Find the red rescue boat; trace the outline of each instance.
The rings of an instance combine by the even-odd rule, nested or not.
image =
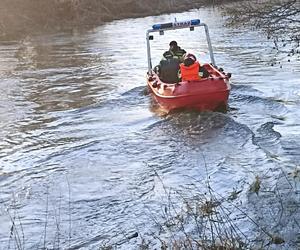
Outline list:
[[[222,71],[224,70],[216,68],[209,36],[207,24],[201,23],[199,19],[188,21],[153,25],[153,29],[147,31],[148,64],[147,82],[148,86],[152,93],[154,98],[157,102],[164,110],[168,111],[181,108],[196,109],[200,111],[213,111],[221,109],[226,110],[230,88],[231,90],[229,79],[231,76],[230,72],[227,74]],[[166,30],[170,30],[189,27],[192,31],[197,26],[204,26],[206,33],[207,40],[210,53],[211,63],[209,63],[202,65],[208,72],[210,76],[194,81],[183,81],[176,83],[166,83],[161,80],[156,72],[152,70],[150,51],[150,45],[149,40],[153,40],[153,37],[149,33],[159,31],[161,35]]]

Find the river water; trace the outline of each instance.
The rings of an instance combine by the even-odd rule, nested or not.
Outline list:
[[[238,206],[247,216],[239,210],[232,213],[239,228],[247,237],[258,239],[268,238],[260,228],[284,238],[285,243],[267,246],[275,249],[296,249],[300,239],[299,183],[300,137],[300,58],[277,52],[261,33],[247,29],[226,28],[219,12],[211,7],[184,13],[115,21],[88,31],[81,30],[48,35],[39,35],[18,41],[0,41],[0,201],[0,249],[60,249],[96,249],[111,245],[119,249],[137,249],[140,243],[148,241],[151,250],[156,245],[154,235],[168,236],[158,225],[164,223],[163,210],[170,200],[176,205],[182,203],[175,190],[190,196],[206,191],[208,186],[221,197],[228,197],[235,190],[238,194]],[[209,26],[217,64],[233,74],[228,112],[179,112],[166,115],[160,112],[147,93],[145,75],[147,69],[145,32],[152,24],[174,20],[174,16],[179,20],[199,18]],[[182,30],[155,36],[153,43],[153,61],[157,63],[170,40],[176,40],[184,49],[196,53],[201,62],[209,59],[203,33]],[[251,185],[258,179],[262,184],[258,194],[251,192]],[[260,225],[253,224],[249,217]],[[173,189],[174,197],[170,197]]]

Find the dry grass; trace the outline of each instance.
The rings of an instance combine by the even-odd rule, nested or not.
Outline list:
[[[268,172],[264,175],[257,175],[253,177],[253,181],[243,188],[245,190],[234,190],[229,195],[219,193],[211,187],[209,175],[204,184],[196,184],[180,191],[176,190],[172,190],[165,186],[160,176],[155,172],[156,176],[160,179],[164,189],[166,201],[161,210],[161,214],[150,214],[149,216],[159,229],[158,231],[152,233],[152,239],[148,237],[147,240],[141,236],[140,249],[151,249],[155,246],[158,249],[195,249],[208,250],[261,249],[299,249],[299,233],[300,227],[298,222],[300,217],[299,187],[299,169],[295,167],[295,170],[289,173],[283,172],[279,175],[275,176],[271,183],[268,183]]]
[[[270,178],[268,173],[253,176],[253,180],[241,190],[235,190],[228,194],[220,194],[211,187],[210,175],[205,180],[178,190],[171,189],[164,185],[162,177],[155,171],[155,175],[159,179],[164,191],[164,197],[160,213],[148,211],[149,220],[153,225],[153,232],[145,232],[141,229],[136,228],[136,232],[118,237],[113,237],[107,242],[98,242],[99,249],[115,249],[121,246],[126,247],[130,241],[135,241],[135,249],[167,249],[224,250],[247,249],[299,249],[300,237],[299,233],[300,205],[299,195],[300,186],[299,167],[295,167],[288,172],[284,172],[274,177],[273,181],[267,183]],[[71,214],[72,209],[69,204],[69,211],[61,211],[61,205],[55,206],[57,211],[52,217],[47,198],[45,206],[45,218],[41,218],[44,224],[39,245],[43,250],[52,245],[54,249],[76,248],[81,247],[73,242],[71,216],[66,226],[69,230],[69,235],[62,233],[62,223],[60,214],[64,212]],[[6,209],[11,225],[7,249],[26,249],[26,231],[23,227],[17,204]],[[47,235],[55,228],[55,234]],[[100,237],[96,235],[95,239]]]

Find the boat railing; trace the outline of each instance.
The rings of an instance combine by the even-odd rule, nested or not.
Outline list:
[[[213,52],[208,26],[204,23],[201,23],[199,19],[195,19],[191,20],[178,22],[175,19],[175,22],[166,23],[158,24],[154,24],[151,29],[147,30],[146,34],[147,46],[147,52],[148,68],[148,72],[151,72],[152,68],[151,53],[150,41],[153,40],[153,35],[150,34],[156,32],[157,32],[161,35],[163,35],[165,31],[181,29],[188,28],[192,31],[193,31],[195,27],[204,27],[210,56],[211,62],[212,65],[216,65]]]

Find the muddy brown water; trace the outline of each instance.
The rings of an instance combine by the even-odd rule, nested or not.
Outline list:
[[[272,232],[284,237],[285,243],[274,247],[280,249],[296,249],[299,236],[299,181],[297,174],[300,157],[300,59],[274,51],[270,42],[259,32],[246,29],[227,28],[217,10],[206,8],[183,13],[115,21],[86,32],[78,31],[28,37],[21,41],[0,41],[0,197],[1,201],[0,220],[0,249],[20,249],[41,249],[45,247],[57,249],[97,249],[107,244],[119,249],[136,249],[141,241],[141,237],[130,237],[138,233],[150,241],[151,235],[160,232],[156,222],[165,223],[161,212],[168,201],[166,190],[180,190],[189,194],[204,192],[207,187],[207,177],[212,188],[223,197],[227,197],[235,190],[239,191],[238,198],[240,208],[250,217]],[[228,112],[179,112],[164,116],[154,107],[150,96],[145,93],[145,73],[147,69],[145,32],[153,24],[173,20],[175,16],[179,20],[199,18],[209,26],[217,64],[233,74]],[[155,36],[153,43],[153,62],[157,63],[170,40],[176,39],[183,48],[196,54],[200,61],[207,61],[209,57],[204,38],[204,32],[168,32],[163,36]],[[272,193],[250,194],[249,189],[255,177],[259,175],[263,188],[277,190],[283,205],[289,209],[280,214],[276,213],[278,206]],[[232,214],[243,234],[253,238],[265,237],[260,230],[244,216],[237,212]],[[171,201],[180,204],[181,199]],[[274,204],[274,209],[270,209],[270,204]]]

